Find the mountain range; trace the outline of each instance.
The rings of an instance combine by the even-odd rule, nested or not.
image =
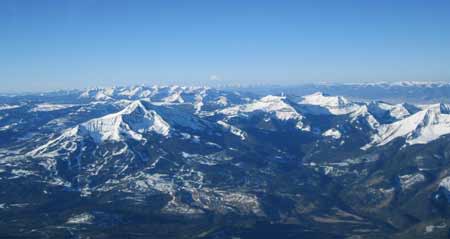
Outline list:
[[[284,91],[279,88],[251,89],[169,86],[140,86],[99,88],[31,94],[3,95],[0,99],[0,236],[11,238],[349,238],[447,238],[450,233],[450,105],[440,101],[447,93],[419,102],[390,101],[395,94],[413,87],[437,91],[446,85],[404,84],[394,85],[379,84],[359,87],[381,87],[390,92],[387,97],[357,97],[356,93],[337,95],[322,92]],[[343,85],[329,92],[343,91]],[[351,84],[345,92],[356,88]]]

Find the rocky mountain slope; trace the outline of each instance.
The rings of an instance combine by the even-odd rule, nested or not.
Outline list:
[[[446,104],[389,103],[381,100],[364,102],[353,101],[343,96],[334,96],[319,92],[306,95],[263,95],[201,87],[157,86],[101,88],[57,92],[35,95],[5,96],[0,98],[0,234],[7,237],[40,238],[66,237],[71,238],[122,238],[129,235],[147,238],[271,238],[275,235],[281,238],[387,238],[446,238],[449,232],[450,186],[450,107]]]

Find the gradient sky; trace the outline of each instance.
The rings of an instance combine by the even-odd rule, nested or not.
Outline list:
[[[214,85],[219,84],[297,84],[311,82],[359,82],[415,80],[420,81],[450,81],[450,1],[429,0],[417,1],[413,0],[297,1],[230,0],[224,1],[209,1],[104,0],[0,0],[0,92],[117,85],[158,84]]]

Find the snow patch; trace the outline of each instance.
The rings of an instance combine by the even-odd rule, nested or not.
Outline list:
[[[6,110],[18,108],[21,106],[19,105],[14,105],[4,104],[0,104],[0,110]]]
[[[417,184],[425,181],[425,177],[423,174],[417,173],[415,174],[411,174],[403,175],[399,176],[399,179],[402,190],[406,190]]]
[[[330,137],[334,139],[338,139],[341,138],[341,132],[334,128],[328,130],[321,134],[323,135],[321,136]]]
[[[82,214],[75,215],[69,218],[66,222],[68,224],[92,224],[95,217],[91,214],[86,212],[84,213],[80,213]]]
[[[69,104],[57,104],[45,103],[41,103],[43,104],[39,104],[30,111],[33,112],[46,112],[60,110],[76,106],[77,105]]]
[[[241,140],[245,140],[247,136],[247,133],[238,128],[223,121],[220,121],[220,120],[216,122],[223,127],[223,128],[228,130],[233,134],[241,138]]]

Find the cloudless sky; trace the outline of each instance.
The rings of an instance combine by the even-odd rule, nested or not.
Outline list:
[[[151,0],[0,0],[0,92],[11,91],[46,90],[62,88],[80,88],[96,86],[151,84],[215,85],[220,84],[296,84],[314,82],[361,82],[414,80],[419,81],[450,81],[450,0],[356,0],[302,1],[226,0],[222,1],[210,0],[163,1]]]

